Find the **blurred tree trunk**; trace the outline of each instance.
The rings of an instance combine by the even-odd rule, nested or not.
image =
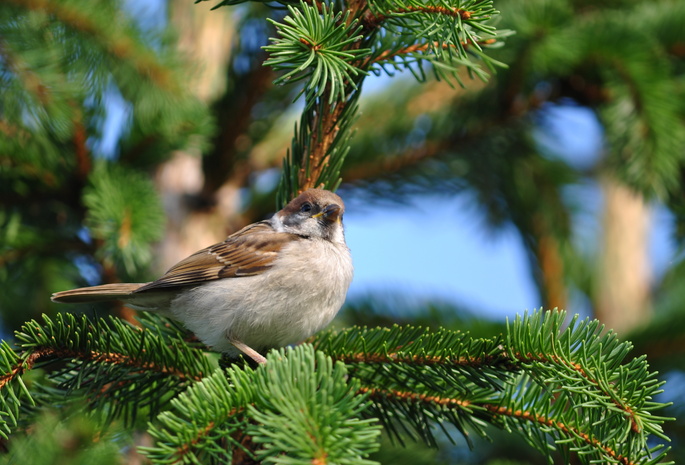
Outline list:
[[[539,276],[538,280],[544,307],[548,309],[558,308],[559,309],[564,309],[568,308],[568,291],[566,286],[565,269],[564,260],[562,256],[558,237],[548,231],[546,235],[543,231],[535,231],[540,233],[537,239],[537,244],[536,255],[540,268]]]
[[[603,235],[599,259],[599,273],[595,300],[596,317],[609,328],[623,334],[648,321],[651,315],[650,290],[651,272],[648,255],[648,243],[650,219],[650,209],[643,196],[622,184],[612,177],[606,176],[602,182],[604,194],[604,206],[602,230]]]
[[[238,198],[237,189],[220,189],[205,198],[203,191],[205,180],[202,167],[202,155],[198,149],[196,153],[177,152],[170,161],[161,166],[157,172],[156,181],[168,219],[167,233],[159,246],[157,265],[159,270],[165,270],[181,259],[200,249],[223,239],[227,232],[227,223],[237,212]],[[211,5],[207,3],[195,4],[186,0],[169,0],[170,22],[178,31],[180,52],[195,62],[197,72],[188,79],[187,86],[202,100],[208,103],[214,102],[226,91],[229,61],[235,32],[233,18],[225,11],[210,11]]]

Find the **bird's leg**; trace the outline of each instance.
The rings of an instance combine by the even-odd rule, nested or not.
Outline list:
[[[250,347],[236,339],[229,338],[229,342],[243,353],[259,364],[263,364],[266,363],[266,358]]]

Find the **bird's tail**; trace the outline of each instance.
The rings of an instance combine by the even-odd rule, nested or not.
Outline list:
[[[128,296],[136,290],[147,283],[116,283],[114,284],[108,284],[90,287],[81,288],[54,293],[51,298],[52,302],[67,303],[86,303],[99,302],[123,299]]]

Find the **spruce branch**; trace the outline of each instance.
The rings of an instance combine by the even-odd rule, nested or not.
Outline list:
[[[15,74],[22,83],[23,88],[33,95],[35,99],[43,105],[48,105],[52,99],[50,88],[41,78],[38,74],[31,70],[29,66],[23,61],[18,53],[11,49],[11,45],[5,40],[0,40],[0,55],[3,59],[3,66]],[[7,126],[8,135],[14,136],[17,130],[7,125],[3,125],[3,127]]]
[[[31,430],[31,434],[12,438],[0,457],[0,465],[32,464],[31,465],[67,464],[110,465],[123,463],[122,451],[129,447],[126,433],[115,427],[103,432],[95,418],[88,418],[66,411],[49,410],[39,416]]]
[[[60,362],[61,368],[49,372],[54,397],[68,393],[73,397],[83,397],[92,406],[102,409],[110,418],[121,417],[130,422],[134,420],[142,408],[148,408],[153,415],[170,399],[190,385],[200,380],[214,369],[202,351],[188,344],[175,332],[148,328],[142,329],[112,317],[93,320],[85,316],[77,317],[70,314],[58,314],[54,320],[44,316],[44,322],[29,321],[16,335],[22,351],[13,364],[5,359],[5,368],[0,391],[4,393],[7,387],[22,383],[21,376],[27,371],[39,367],[54,366],[55,362]],[[157,320],[157,327],[164,322]]]
[[[381,421],[385,428],[396,440],[403,442],[403,437],[418,438],[434,448],[437,444],[433,425],[447,423],[454,426],[470,444],[470,432],[486,436],[481,412],[474,411],[470,406],[474,400],[486,400],[492,403],[494,393],[499,392],[510,371],[517,372],[517,367],[504,354],[500,340],[475,339],[464,333],[441,329],[435,332],[427,332],[424,328],[395,326],[391,328],[353,328],[336,333],[325,333],[316,337],[313,342],[318,349],[347,364],[351,376],[362,382],[361,392],[369,393],[374,403],[370,412]]]
[[[517,319],[509,325],[504,339],[475,339],[465,334],[440,329],[434,333],[410,327],[383,329],[353,328],[336,333],[329,332],[317,336],[312,342],[318,349],[347,364],[350,376],[362,382],[360,392],[368,395],[373,404],[370,411],[396,439],[402,441],[402,437],[420,438],[429,445],[436,444],[432,424],[450,423],[467,438],[471,431],[486,437],[485,423],[517,433],[551,460],[551,450],[559,450],[564,456],[576,451],[584,464],[594,460],[612,463],[660,463],[668,448],[647,443],[651,437],[667,440],[661,425],[669,419],[654,413],[666,405],[653,400],[661,391],[662,384],[649,369],[644,356],[625,361],[631,347],[630,343],[620,342],[613,333],[602,334],[602,328],[598,321],[579,321],[577,316],[565,325],[565,312],[540,312]]]
[[[23,380],[22,376],[31,364],[31,360],[23,360],[4,340],[0,344],[0,368],[3,374],[0,377],[0,434],[3,438],[7,439],[14,428],[19,424],[18,420],[22,404],[35,405],[34,399]]]
[[[389,70],[408,69],[420,80],[425,79],[424,63],[430,65],[437,77],[464,83],[457,72],[464,67],[470,75],[486,79],[486,74],[473,59],[481,60],[490,69],[504,64],[496,62],[483,53],[483,47],[496,45],[509,32],[497,30],[487,22],[498,13],[489,0],[469,2],[465,5],[411,1],[349,1],[339,4],[314,1],[295,3],[284,1],[289,13],[281,22],[273,22],[279,35],[265,48],[272,56],[264,63],[283,73],[276,81],[277,85],[303,81],[304,109],[291,146],[284,160],[284,172],[277,196],[277,204],[281,206],[308,187],[323,187],[334,190],[340,183],[339,171],[348,152],[349,129],[356,114],[356,104],[365,76],[370,72],[378,73]],[[229,0],[216,6],[235,4],[241,2]]]
[[[363,458],[378,449],[377,440],[380,433],[379,427],[374,419],[361,419],[360,414],[369,406],[364,397],[355,395],[357,383],[348,381],[346,366],[342,363],[334,363],[332,359],[308,345],[302,345],[288,352],[282,351],[271,356],[266,369],[256,371],[256,402],[248,408],[252,419],[261,426],[247,428],[254,442],[263,446],[256,456],[265,463],[290,464],[333,463],[367,465],[374,463]],[[288,457],[281,456],[288,451]]]
[[[165,221],[161,205],[153,184],[146,176],[120,165],[105,163],[99,163],[90,175],[88,184],[83,191],[83,203],[88,208],[85,220],[91,235],[102,242],[97,254],[98,258],[117,265],[131,274],[151,261],[153,256],[150,244],[161,237]]]
[[[158,25],[154,27],[137,22],[119,2],[94,2],[86,0],[10,0],[0,3],[0,69],[2,73],[0,139],[1,164],[0,177],[3,227],[16,220],[14,233],[5,235],[0,260],[5,266],[6,276],[21,286],[8,285],[1,300],[8,326],[21,324],[23,285],[30,286],[37,296],[56,289],[55,284],[67,287],[85,283],[75,267],[75,260],[91,261],[95,254],[107,270],[116,268],[122,273],[115,279],[140,278],[143,267],[150,262],[152,242],[159,237],[163,221],[161,207],[149,176],[150,170],[188,142],[196,144],[212,129],[207,108],[182,88],[188,73],[183,72],[170,36]],[[110,176],[110,183],[104,182],[103,170],[93,168],[105,159],[128,173]],[[116,130],[109,122],[111,98],[118,98],[122,126]],[[32,312],[48,311],[49,299],[36,299]],[[97,192],[104,184],[119,184],[102,198]],[[25,281],[19,276],[41,276],[40,281]],[[116,138],[103,137],[106,132]]]
[[[5,3],[13,4],[14,6],[54,16],[57,20],[73,29],[89,36],[97,42],[107,52],[118,59],[129,62],[143,78],[152,80],[159,87],[170,93],[179,92],[178,82],[170,73],[168,67],[163,65],[151,51],[141,51],[139,45],[132,39],[130,34],[117,34],[115,29],[111,27],[117,23],[110,23],[108,28],[103,29],[101,23],[93,21],[87,10],[83,10],[83,2],[73,1],[35,0],[5,0]]]
[[[240,449],[261,463],[292,464],[333,463],[371,465],[364,457],[377,448],[376,440],[380,432],[374,420],[359,419],[359,414],[368,406],[364,396],[355,395],[355,383],[348,384],[345,367],[307,345],[270,353],[267,364],[256,370],[231,367],[225,373],[219,369],[211,376],[193,386],[172,402],[174,409],[159,416],[160,427],[152,426],[149,432],[156,440],[156,446],[143,449],[144,453],[157,463],[225,463],[231,459],[235,449]],[[242,439],[246,433],[255,450],[244,451]]]
[[[23,352],[17,354],[5,345],[2,349],[4,373],[0,380],[5,435],[15,427],[20,403],[45,402],[64,392],[84,399],[111,417],[134,418],[141,403],[152,413],[165,409],[149,427],[156,444],[143,450],[154,463],[224,463],[238,452],[263,463],[308,463],[326,458],[337,463],[367,463],[365,457],[375,449],[379,423],[399,442],[409,437],[436,446],[435,425],[449,435],[450,424],[469,441],[472,434],[488,437],[487,424],[517,433],[551,460],[551,451],[558,450],[565,456],[576,452],[581,463],[657,464],[662,461],[668,448],[650,445],[651,437],[666,439],[661,425],[669,419],[655,414],[665,405],[653,400],[662,385],[648,369],[644,356],[625,361],[631,345],[603,332],[599,322],[574,318],[565,326],[565,312],[537,312],[509,323],[505,336],[493,339],[474,338],[465,333],[442,329],[432,332],[419,327],[357,328],[320,334],[309,344],[269,354],[267,364],[255,370],[230,365],[225,371],[209,364],[202,349],[186,344],[176,327],[160,325],[158,320],[143,319],[143,329],[114,319],[97,320],[69,315],[28,323],[17,335]],[[52,385],[37,397],[22,384],[22,375],[32,369],[59,360],[65,365],[49,374]]]
[[[650,435],[666,440],[661,425],[668,419],[653,414],[655,410],[662,409],[666,404],[651,401],[660,392],[663,382],[656,380],[655,373],[649,372],[645,357],[640,357],[625,361],[631,347],[630,343],[622,342],[611,332],[604,334],[602,325],[596,320],[580,321],[577,315],[565,326],[565,312],[537,312],[517,319],[507,328],[507,344],[509,356],[518,361],[525,375],[510,384],[502,399],[507,399],[508,406],[502,401],[499,406],[516,415],[515,422],[539,422],[554,432],[555,441],[565,453],[576,451],[588,460],[604,460],[622,463],[657,463],[664,454],[657,453],[655,458],[647,441]],[[532,444],[539,443],[538,431],[529,431],[524,437]],[[561,444],[573,437],[578,443],[570,447]]]
[[[251,371],[237,368],[230,368],[224,373],[220,368],[171,402],[172,410],[160,413],[156,424],[151,424],[148,431],[155,441],[155,446],[140,449],[153,463],[224,463],[231,461],[232,449],[241,445],[237,437],[247,426],[245,412],[247,405],[254,400],[253,375]]]

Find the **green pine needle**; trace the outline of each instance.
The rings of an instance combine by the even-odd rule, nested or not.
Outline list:
[[[155,329],[142,329],[112,317],[96,319],[68,314],[58,314],[54,320],[44,315],[44,323],[33,321],[26,323],[16,334],[26,360],[20,369],[6,370],[6,377],[21,370],[47,366],[58,360],[64,364],[59,370],[51,371],[49,377],[51,382],[48,386],[55,395],[69,394],[71,398],[85,398],[90,406],[99,409],[110,419],[121,418],[130,423],[142,414],[155,415],[174,396],[212,371],[214,367],[203,351],[195,348],[185,342],[181,333]],[[158,320],[158,327],[164,323]]]
[[[412,327],[395,327],[387,329],[352,328],[336,333],[323,333],[314,340],[315,347],[348,365],[351,378],[361,381],[360,393],[367,394],[372,401],[371,414],[380,420],[389,433],[401,442],[404,438],[419,439],[432,446],[436,445],[434,425],[450,424],[463,434],[468,442],[471,431],[487,437],[484,425],[489,423],[519,434],[536,449],[551,459],[551,452],[557,450],[566,455],[573,451],[581,455],[582,463],[620,461],[628,463],[652,463],[662,455],[663,447],[650,452],[649,438],[669,439],[664,435],[662,424],[670,419],[656,414],[667,405],[654,400],[663,385],[648,368],[644,356],[626,361],[631,344],[619,341],[613,333],[602,334],[602,326],[595,320],[579,321],[577,317],[565,324],[566,314],[560,311],[546,312],[539,311],[516,319],[509,327],[503,340],[475,339],[466,334],[442,329],[434,332]]]
[[[369,465],[373,463],[363,458],[378,448],[377,441],[380,430],[374,421],[357,418],[367,406],[364,397],[355,395],[355,383],[348,384],[344,365],[340,363],[334,365],[330,358],[314,351],[311,346],[304,345],[293,349],[273,352],[268,355],[266,365],[255,370],[232,367],[225,372],[220,370],[192,387],[172,402],[173,410],[162,414],[158,419],[160,426],[151,426],[149,431],[156,442],[155,446],[141,450],[156,463],[225,463],[238,450],[242,451],[242,443],[246,438],[256,446],[255,458],[265,463],[284,464],[312,464],[318,459],[330,463]]]
[[[357,77],[366,73],[353,64],[371,53],[369,49],[356,48],[352,45],[363,40],[357,20],[349,21],[349,14],[335,13],[332,8],[323,3],[321,8],[302,2],[298,8],[288,6],[289,15],[284,18],[282,23],[270,20],[275,25],[280,37],[272,40],[272,45],[263,47],[271,55],[264,64],[272,67],[277,71],[287,71],[274,82],[282,84],[304,80],[308,80],[303,90],[307,96],[307,101],[311,102],[328,91],[328,104],[347,98],[345,89],[349,85],[356,89]]]
[[[103,246],[99,249],[103,259],[119,264],[130,275],[149,264],[152,258],[152,243],[161,237],[165,221],[159,198],[150,179],[139,172],[128,169],[120,165],[101,163],[90,176],[90,184],[84,192],[84,203],[88,209],[85,221],[91,235],[96,239],[103,241]]]

